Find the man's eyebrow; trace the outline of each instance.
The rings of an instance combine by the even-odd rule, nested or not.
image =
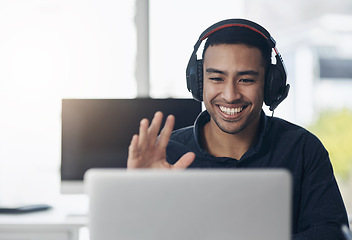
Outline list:
[[[252,70],[249,70],[245,71],[241,71],[236,74],[241,76],[244,75],[255,75],[255,76],[259,75],[259,72],[257,71]]]
[[[258,71],[250,70],[244,70],[246,71],[241,71],[236,74],[240,76],[247,75],[252,75],[256,76],[260,74],[259,73]],[[206,71],[207,73],[211,73],[226,74],[226,72],[224,71],[212,68],[207,68]]]
[[[208,73],[212,73],[225,74],[225,72],[217,69],[211,68],[207,68],[206,71]]]

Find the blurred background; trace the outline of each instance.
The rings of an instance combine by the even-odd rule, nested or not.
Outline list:
[[[329,151],[334,168],[349,214],[352,214],[352,32],[352,1],[348,0],[264,0],[221,0],[213,1],[181,0],[173,1],[151,0],[126,0],[122,1],[104,0],[0,0],[0,204],[38,202],[52,202],[60,193],[61,115],[61,98],[134,98],[138,96],[149,96],[154,98],[173,97],[191,97],[186,88],[185,69],[194,45],[202,31],[215,22],[228,18],[247,18],[257,22],[266,28],[274,38],[288,70],[288,82],[291,86],[289,97],[275,110],[275,115],[305,127],[318,136]]]

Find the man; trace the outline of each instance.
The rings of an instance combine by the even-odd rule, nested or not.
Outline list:
[[[128,168],[284,168],[289,170],[293,177],[293,203],[292,230],[294,239],[332,239],[330,240],[343,239],[340,231],[341,225],[348,224],[346,210],[333,174],[333,170],[327,152],[319,140],[305,129],[278,118],[266,116],[262,109],[263,102],[273,110],[287,95],[289,87],[286,83],[286,74],[282,60],[275,46],[275,42],[267,31],[255,23],[241,19],[230,19],[215,24],[204,32],[196,44],[187,69],[187,84],[196,100],[203,100],[206,110],[200,114],[193,126],[172,132],[174,121],[174,116],[169,116],[158,138],[162,120],[162,113],[157,111],[150,125],[147,119],[141,120],[139,135],[133,136],[129,149]],[[196,52],[200,44],[206,38],[202,60],[197,60]],[[276,53],[276,64],[271,64],[271,52],[273,48]]]

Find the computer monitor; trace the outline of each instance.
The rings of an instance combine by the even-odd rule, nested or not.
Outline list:
[[[172,113],[175,117],[175,129],[193,125],[196,118],[201,111],[201,103],[191,99],[163,99],[138,98],[134,99],[62,99],[62,106],[61,173],[61,192],[69,194],[84,193],[83,180],[84,173],[91,168],[126,168],[127,163],[128,149],[133,134],[138,133],[139,127],[139,123],[142,118],[147,118],[151,121],[156,111],[162,111],[165,117]]]

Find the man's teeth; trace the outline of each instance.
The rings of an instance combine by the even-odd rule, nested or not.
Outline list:
[[[220,110],[225,113],[229,115],[232,115],[240,113],[243,109],[242,107],[236,108],[230,108],[222,106],[219,106]]]

